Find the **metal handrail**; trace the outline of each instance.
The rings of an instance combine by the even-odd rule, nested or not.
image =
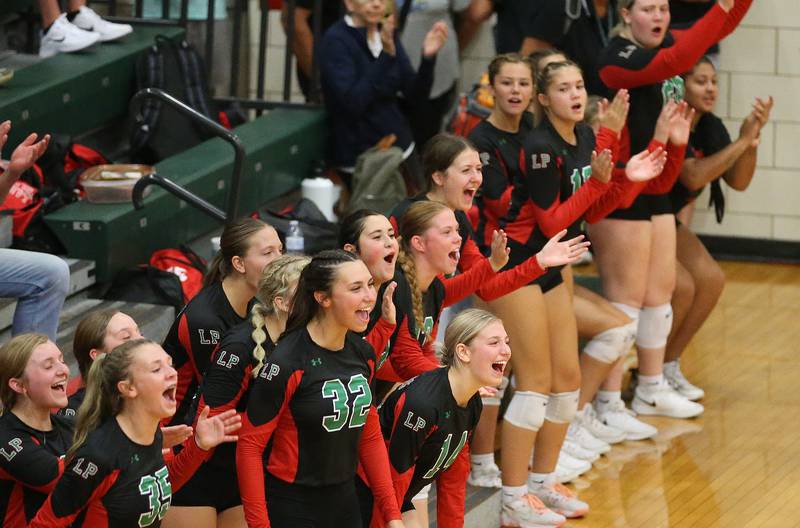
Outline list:
[[[157,184],[172,194],[212,216],[226,223],[234,221],[238,216],[238,205],[240,193],[241,177],[245,156],[244,148],[238,136],[232,132],[162,90],[155,88],[145,88],[136,93],[132,98],[130,104],[131,113],[137,115],[143,99],[156,99],[170,106],[185,116],[191,121],[203,127],[216,136],[228,142],[234,149],[234,164],[229,193],[227,208],[224,212],[171,181],[158,175],[153,175],[149,178],[143,178],[135,185],[133,198],[134,206],[140,210],[143,206],[141,193],[149,184]],[[136,190],[141,185],[140,191],[137,197]]]

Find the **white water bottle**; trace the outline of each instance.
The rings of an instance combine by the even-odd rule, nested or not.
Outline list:
[[[296,220],[291,220],[288,232],[285,239],[286,245],[286,254],[295,254],[302,255],[304,252],[304,237],[298,221]]]

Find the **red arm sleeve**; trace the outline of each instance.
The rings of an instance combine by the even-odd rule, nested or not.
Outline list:
[[[375,501],[375,506],[380,512],[384,522],[401,519],[401,515],[393,484],[388,454],[380,426],[377,411],[374,406],[371,406],[359,444],[359,460],[362,465]]]
[[[392,346],[389,358],[395,373],[404,381],[420,374],[440,367],[439,363],[425,354],[420,344],[410,333],[407,321],[401,321],[399,331],[397,335],[396,341]],[[381,369],[377,374],[378,379],[383,379]]]
[[[562,203],[557,199],[548,209],[543,209],[534,204],[533,209],[537,224],[545,235],[550,238],[579,219],[591,205],[595,201],[608,189],[609,185],[590,177],[568,200]]]
[[[595,150],[598,153],[606,149],[611,150],[612,160],[616,161],[618,159],[620,146],[619,135],[609,128],[601,127],[596,135]]]
[[[481,257],[481,260],[461,274],[451,278],[441,279],[445,287],[445,298],[442,306],[446,307],[455,304],[476,292],[478,289],[493,277],[495,273],[487,257]],[[474,247],[474,242],[470,241],[467,245],[471,243]],[[476,245],[474,250],[478,251]]]
[[[396,327],[397,326],[387,322],[381,317],[369,333],[365,336],[365,340],[370,344],[375,352],[376,357],[380,358],[389,344],[390,339]]]
[[[674,185],[680,173],[683,163],[685,157],[686,145],[676,146],[669,144],[667,147],[667,161],[661,175],[648,183],[643,192],[645,194],[661,194],[669,192]]]
[[[601,67],[599,73],[601,79],[610,89],[632,88],[656,83],[688,71],[702,56],[705,51],[719,40],[721,32],[725,26],[728,16],[719,4],[715,4],[707,13],[690,28],[677,34],[674,44],[668,48],[648,49],[632,44],[620,52],[615,64],[607,64]]]
[[[719,35],[718,39],[721,40],[733,32],[747,13],[752,3],[752,0],[736,0],[734,6],[730,12],[729,12],[724,25]]]
[[[186,483],[205,460],[213,453],[213,449],[207,451],[200,448],[196,443],[194,438],[188,438],[183,445],[184,447],[179,454],[166,461],[167,466],[173,491],[177,491]]]
[[[437,527],[446,528],[460,528],[464,527],[466,484],[470,469],[469,448],[467,444],[461,451],[452,465],[437,476]]]

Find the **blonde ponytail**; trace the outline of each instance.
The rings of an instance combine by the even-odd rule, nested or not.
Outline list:
[[[422,293],[418,285],[416,273],[416,267],[413,258],[401,247],[398,255],[397,262],[400,266],[411,289],[412,301],[412,309],[416,327],[419,332],[424,331],[424,310],[422,297]]]
[[[265,325],[266,321],[267,312],[262,304],[256,303],[251,310],[251,321],[253,328],[251,336],[255,344],[253,351],[253,357],[256,363],[252,371],[253,378],[257,377],[260,370],[263,366],[266,355],[263,345],[268,338]]]

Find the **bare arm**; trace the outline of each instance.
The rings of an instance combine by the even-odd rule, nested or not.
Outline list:
[[[299,68],[306,76],[310,78],[312,74],[312,61],[314,41],[312,29],[310,23],[311,10],[302,7],[296,6],[294,10],[294,17],[293,26],[294,36],[292,44],[292,51],[296,57]],[[281,20],[285,33],[288,26],[288,10],[285,3],[282,12]]]
[[[713,155],[702,158],[686,159],[678,179],[691,191],[696,191],[701,189],[710,182],[723,175],[732,168],[737,161],[749,148],[749,141],[740,138]]]

